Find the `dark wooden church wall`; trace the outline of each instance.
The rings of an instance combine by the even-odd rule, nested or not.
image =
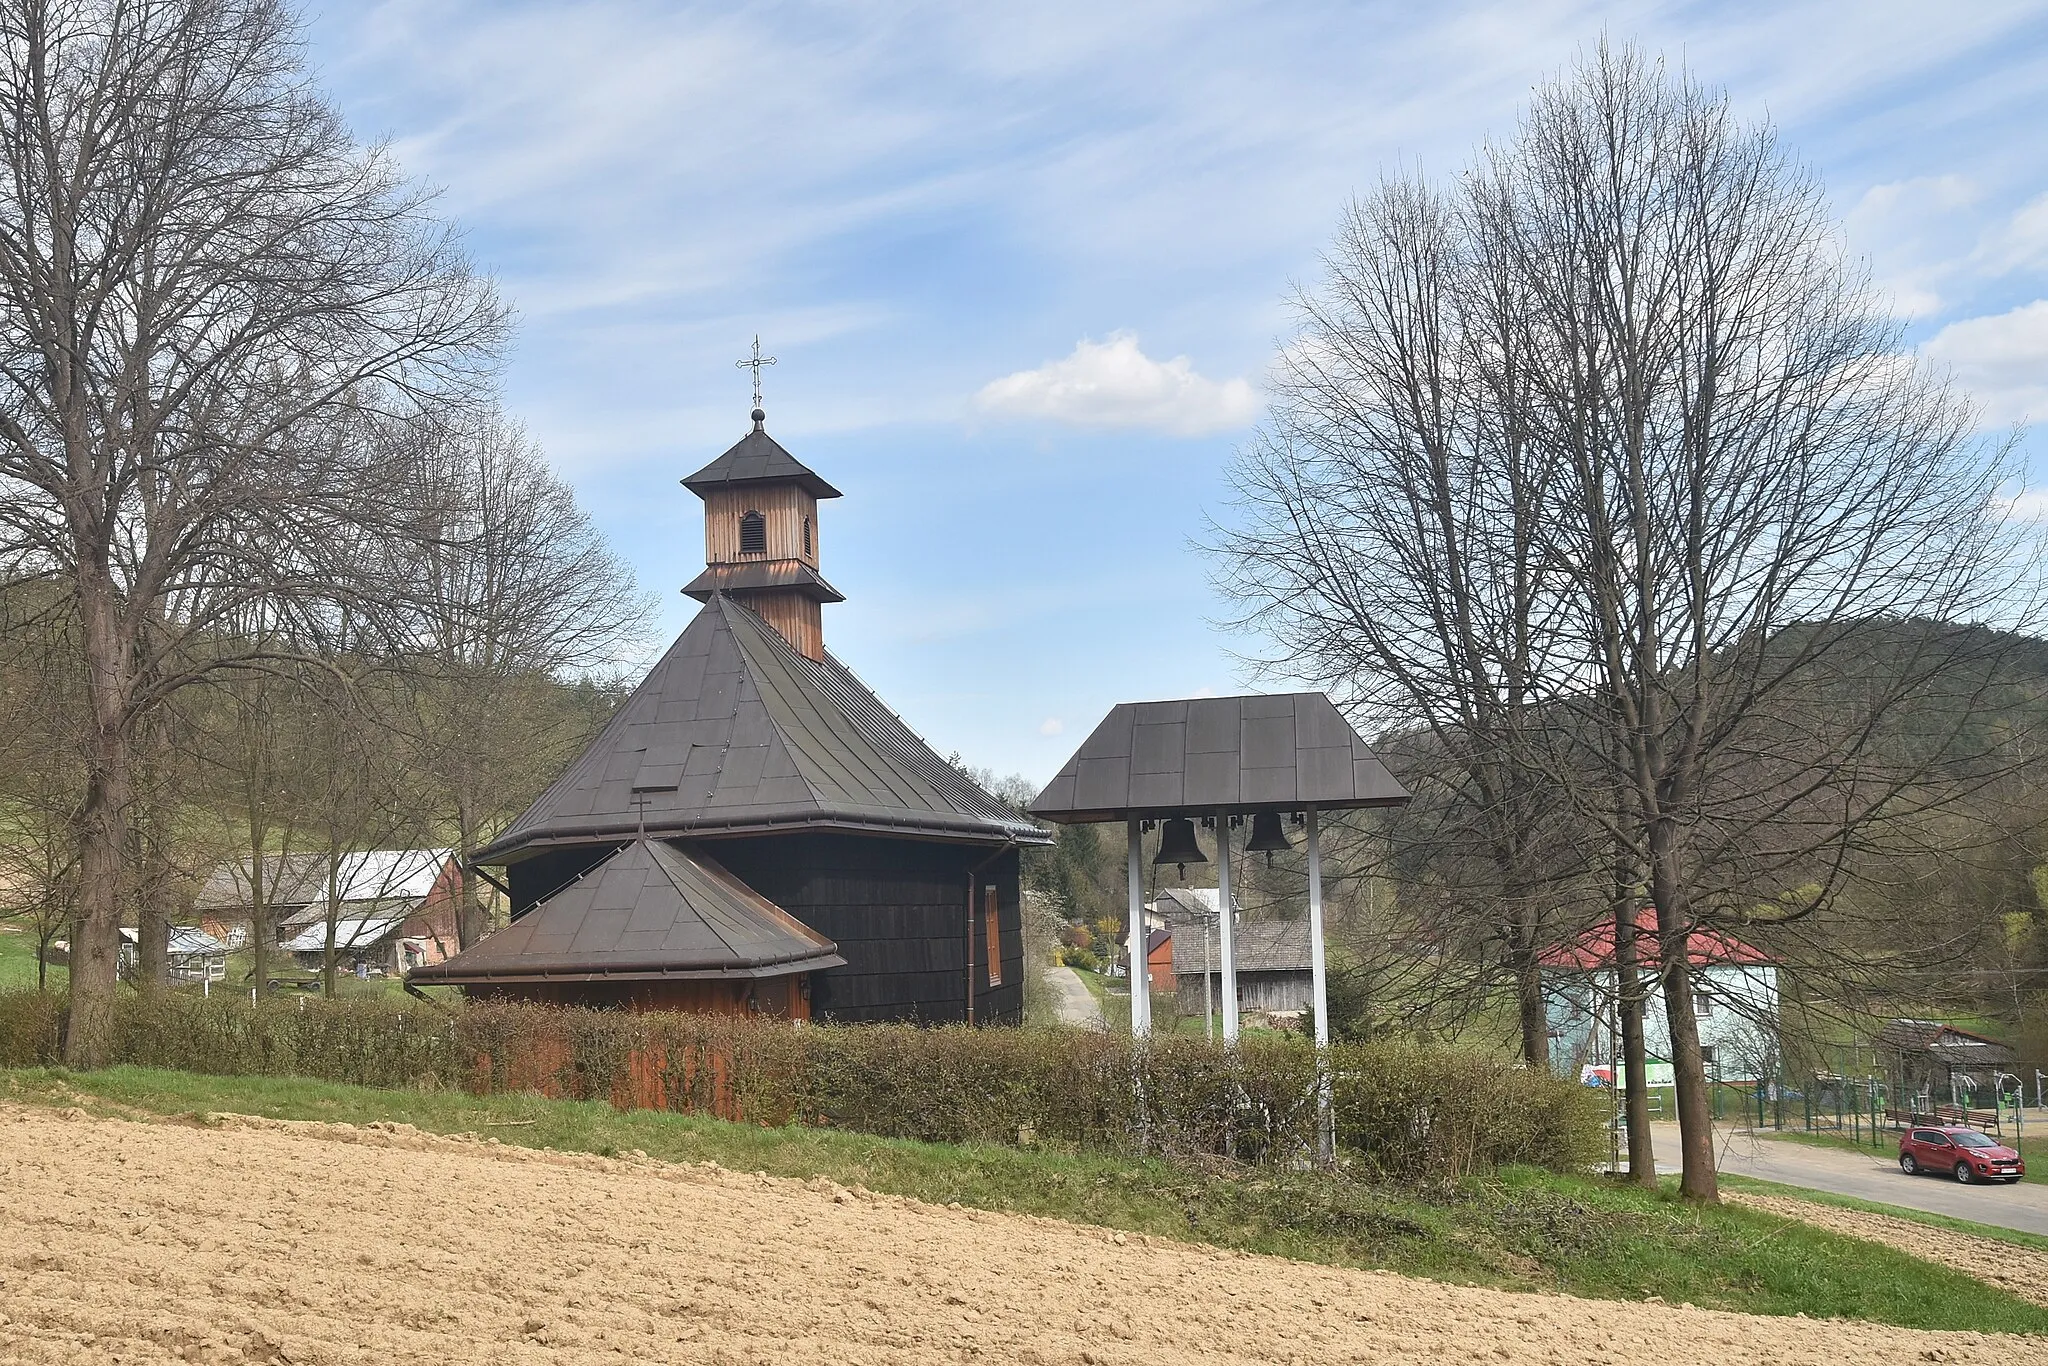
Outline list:
[[[735,876],[835,942],[847,965],[815,974],[811,1006],[813,1019],[846,1022],[906,1020],[954,1024],[964,1019],[966,990],[967,878],[969,869],[989,858],[990,848],[852,835],[792,834],[715,841],[710,850]],[[1017,856],[1014,850],[1001,855],[981,873],[977,887],[997,886],[1004,983],[990,988],[980,938],[976,938],[976,1016],[979,1023],[1021,1022],[1023,961]],[[977,891],[974,931],[981,935],[981,893]]]
[[[504,874],[511,893],[510,917],[516,919],[584,874],[619,848],[617,843],[575,845],[549,850],[507,865]]]

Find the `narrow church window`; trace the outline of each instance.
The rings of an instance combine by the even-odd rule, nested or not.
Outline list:
[[[987,947],[988,983],[992,988],[1002,984],[999,906],[999,890],[992,886],[985,889],[985,924]]]
[[[739,526],[739,552],[743,555],[761,555],[767,553],[765,516],[757,510],[748,510],[741,516]]]
[[[810,517],[804,517],[802,524],[802,552],[807,557],[812,554],[812,534],[811,521]]]

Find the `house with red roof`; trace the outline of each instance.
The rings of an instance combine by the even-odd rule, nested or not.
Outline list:
[[[1694,1012],[1709,1076],[1732,1082],[1749,1082],[1775,1074],[1778,1051],[1778,966],[1768,953],[1725,932],[1702,928],[1690,936],[1689,959],[1693,970]],[[1546,951],[1542,960],[1553,1069],[1599,1084],[1610,1082],[1619,1053],[1617,1037],[1616,925],[1606,919]],[[1653,975],[1657,958],[1655,914],[1646,907],[1633,927],[1633,946],[1650,994],[1645,1007],[1645,1034],[1653,1085],[1660,1070],[1655,1063],[1670,1060],[1670,1033],[1663,994]]]

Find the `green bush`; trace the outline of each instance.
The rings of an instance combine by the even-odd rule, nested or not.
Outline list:
[[[296,1076],[388,1088],[427,1087],[607,1100],[616,1106],[705,1113],[770,1125],[799,1124],[935,1142],[1043,1143],[1100,1150],[1223,1155],[1247,1162],[1293,1165],[1315,1151],[1315,1052],[1296,1036],[1247,1037],[1235,1050],[1191,1036],[1161,1035],[1139,1048],[1128,1037],[1066,1029],[793,1025],[773,1019],[613,1012],[478,1002],[452,1009],[374,998],[250,1000],[173,993],[120,996],[112,1061],[210,1074]],[[1599,1150],[1599,1111],[1579,1088],[1550,1075],[1455,1051],[1379,1044],[1337,1047],[1329,1052],[1338,1142],[1355,1163],[1396,1180],[1441,1181],[1515,1162],[1565,1170],[1587,1165]],[[56,1061],[61,996],[0,992],[0,1063],[22,1066]]]

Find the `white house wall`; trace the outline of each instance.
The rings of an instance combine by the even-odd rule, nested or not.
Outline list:
[[[1696,1019],[1702,1046],[1713,1050],[1708,1074],[1729,1081],[1753,1081],[1776,1074],[1778,1062],[1778,988],[1776,968],[1765,965],[1709,967],[1695,970]],[[1554,1071],[1575,1074],[1581,1065],[1610,1063],[1615,974],[1611,971],[1590,974],[1553,971],[1546,975],[1546,1003]],[[1646,1049],[1653,1058],[1671,1058],[1670,1034],[1662,990],[1654,986],[1644,1008]]]

